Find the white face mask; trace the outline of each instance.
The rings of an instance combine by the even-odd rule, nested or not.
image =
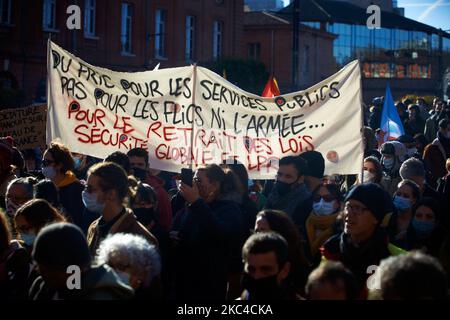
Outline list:
[[[360,182],[364,182],[365,183],[369,182],[373,182],[375,175],[367,170],[364,170],[362,174],[362,180],[361,177],[361,173],[360,176]]]
[[[49,166],[42,168],[42,173],[45,177],[49,179],[53,179],[56,175],[56,171],[53,167]]]
[[[335,201],[328,202],[324,201],[322,197],[319,202],[314,202],[313,205],[313,211],[319,216],[326,216],[330,215],[334,213],[333,202]]]

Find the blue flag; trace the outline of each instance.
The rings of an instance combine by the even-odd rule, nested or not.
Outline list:
[[[404,129],[393,100],[390,89],[389,84],[387,84],[381,120],[380,128],[382,132],[382,141],[384,142],[392,140],[396,140],[400,136],[404,134]]]

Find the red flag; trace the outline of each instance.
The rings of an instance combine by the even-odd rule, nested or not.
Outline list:
[[[270,76],[268,81],[266,84],[262,94],[262,97],[273,97],[281,95],[276,79],[272,76]]]

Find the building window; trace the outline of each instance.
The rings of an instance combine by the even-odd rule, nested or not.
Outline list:
[[[155,36],[155,56],[158,57],[166,57],[166,30],[167,14],[166,10],[157,9],[156,13],[156,17]]]
[[[305,45],[304,48],[303,61],[303,65],[302,70],[303,68],[303,74],[304,76],[308,76],[309,75],[310,55],[310,49],[308,45]]]
[[[222,42],[223,22],[219,21],[214,21],[213,26],[213,58],[215,59],[219,59],[222,55]]]
[[[0,23],[6,24],[10,24],[11,22],[11,0],[0,0]]]
[[[43,26],[44,30],[55,30],[56,28],[56,0],[44,0],[43,7]]]
[[[194,60],[195,55],[194,57],[195,51],[194,52],[195,41],[195,17],[193,16],[186,16],[186,44],[185,55],[186,61],[190,61]]]
[[[121,32],[121,47],[122,53],[129,54],[133,53],[132,52],[132,41],[131,37],[132,31],[132,23],[133,9],[131,4],[127,3],[122,3],[122,9]]]
[[[85,27],[84,29],[85,35],[90,36],[95,36],[95,26],[96,0],[85,0]]]
[[[261,47],[260,43],[249,43],[248,46],[248,59],[250,59],[258,61],[260,60],[260,55]]]

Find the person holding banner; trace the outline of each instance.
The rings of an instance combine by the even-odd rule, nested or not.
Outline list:
[[[74,161],[70,151],[64,144],[57,142],[51,142],[49,148],[44,152],[42,164],[42,174],[56,185],[59,191],[59,197],[61,204],[68,219],[76,225],[81,226],[82,220],[82,215],[84,208],[80,193],[84,190],[84,185],[78,180],[73,172],[74,168]]]
[[[157,239],[140,223],[137,220],[131,209],[124,206],[124,201],[131,192],[129,188],[128,178],[125,172],[121,167],[114,163],[107,162],[97,164],[90,168],[87,181],[86,188],[82,193],[83,202],[88,210],[95,213],[101,214],[101,217],[94,221],[90,226],[88,230],[87,239],[92,256],[95,255],[96,251],[102,240],[106,238],[109,234],[122,233],[129,233],[143,236],[151,244],[158,245]]]

